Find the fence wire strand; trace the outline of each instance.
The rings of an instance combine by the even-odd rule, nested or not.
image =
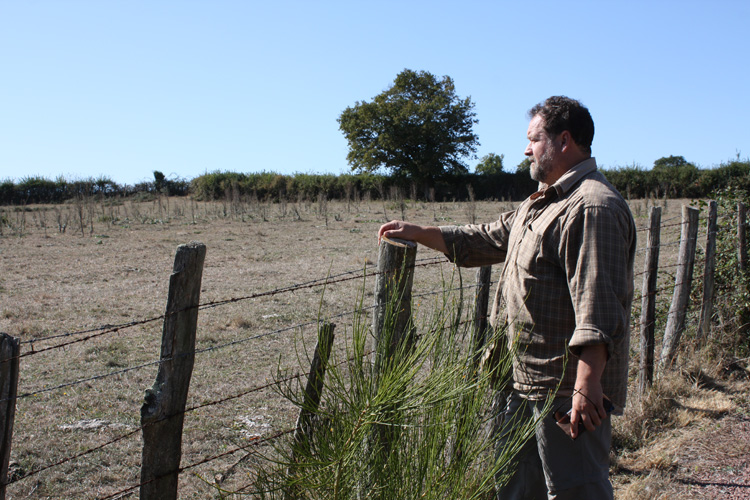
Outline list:
[[[30,350],[20,354],[19,358],[30,356],[57,349],[62,349],[71,345],[91,340],[109,333],[115,333],[124,329],[165,319],[167,315],[163,314],[155,317],[134,321],[120,325],[104,325],[100,328],[96,328],[75,332],[71,332],[25,341],[21,344],[31,344]],[[349,271],[330,277],[322,278],[254,294],[209,302],[197,306],[198,310],[203,310],[252,299],[277,295],[320,286],[323,286],[380,275],[380,270],[368,273],[364,270]],[[69,337],[92,332],[100,332],[64,343],[37,349],[33,344],[53,339]],[[428,266],[447,262],[445,258],[437,257],[422,259],[419,263],[415,263],[414,268]],[[188,308],[168,313],[171,315],[180,313],[193,308]]]
[[[115,371],[67,382],[41,389],[18,394],[14,399],[23,399],[58,390],[128,373],[134,371],[162,364],[173,360],[173,357],[166,358],[152,361]],[[315,325],[319,323],[318,319],[285,327],[210,347],[197,349],[189,354],[199,355],[270,336]],[[415,299],[459,290],[475,288],[479,285],[468,285],[451,289],[442,289],[412,295]],[[372,310],[375,305],[348,311],[327,317],[328,320],[336,319]],[[0,399],[2,403],[10,399]],[[495,282],[490,282],[491,287]]]
[[[176,473],[180,474],[190,469],[232,454],[273,441],[285,435],[293,433],[296,429],[293,428],[278,432],[271,436],[264,438],[256,437],[249,443],[244,445],[238,446],[214,456],[206,458],[202,460],[180,468],[170,474]],[[165,477],[165,476],[154,478],[148,481],[142,482],[104,497],[98,497],[97,500],[110,500],[135,491],[137,489]]]

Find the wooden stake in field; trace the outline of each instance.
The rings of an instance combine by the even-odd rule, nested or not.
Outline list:
[[[661,207],[654,207],[650,208],[650,226],[648,235],[647,250],[644,268],[644,276],[642,288],[642,306],[640,322],[640,362],[638,384],[640,394],[643,395],[653,382],[655,341],[656,302],[658,269],[660,241]]]
[[[4,500],[8,478],[8,471],[16,404],[19,369],[20,339],[3,333],[0,337],[0,500]]]
[[[716,259],[717,212],[717,202],[713,200],[709,202],[709,210],[707,228],[703,285],[703,293],[701,313],[698,328],[697,337],[701,342],[709,337],[711,329],[711,322],[713,314],[714,294]]]
[[[744,274],[747,270],[748,264],[748,256],[746,234],[746,226],[747,222],[746,213],[746,205],[742,202],[738,202],[737,207],[737,227],[738,249],[738,259],[740,272]]]
[[[373,373],[374,386],[376,392],[384,373],[390,365],[389,361],[396,362],[393,357],[405,354],[413,345],[414,328],[411,312],[411,304],[413,277],[416,258],[417,244],[409,241],[382,238],[379,250],[378,263],[378,272],[375,289],[375,303],[373,317],[374,354]],[[371,450],[378,450],[383,456],[387,456],[394,438],[394,429],[387,425],[376,425],[367,448]],[[366,471],[360,487],[365,492],[369,487],[369,479],[371,471]]]
[[[146,391],[145,401],[141,409],[141,418],[144,444],[142,458],[140,500],[176,500],[179,473],[184,412],[194,361],[199,299],[206,248],[201,242],[178,246],[171,277],[164,323],[160,363],[156,380],[152,388]]]
[[[488,315],[491,277],[492,266],[483,266],[478,269],[476,275],[477,289],[475,300],[472,347],[476,356],[474,357],[475,369],[478,369],[484,347],[487,341],[486,337],[488,328]]]
[[[417,248],[417,244],[411,241],[397,240],[391,240],[383,237],[379,250],[378,261],[378,272],[375,288],[375,306],[373,317],[374,350],[375,354],[374,373],[377,378],[382,362],[381,356],[391,357],[405,342],[409,344],[413,341],[412,336],[411,300],[413,279]],[[387,342],[388,346],[383,346],[382,342]]]
[[[307,444],[312,438],[313,430],[313,418],[319,406],[324,385],[325,374],[333,343],[335,324],[325,323],[320,326],[318,336],[318,342],[315,349],[304,393],[303,403],[297,421],[293,437],[294,441],[292,452],[293,461],[298,448]]]
[[[694,208],[683,206],[682,215],[682,225],[677,272],[675,278],[675,285],[672,302],[668,317],[659,364],[660,371],[670,366],[676,354],[680,338],[685,326],[685,319],[687,311],[692,280],[697,239],[699,211]]]
[[[333,343],[335,324],[325,323],[319,327],[317,344],[314,353],[304,393],[303,403],[296,423],[291,452],[291,463],[295,463],[299,454],[309,452],[311,442],[315,431],[314,426],[314,417],[320,404],[324,383],[325,374]],[[284,492],[284,500],[292,500],[297,498],[295,488],[291,487]],[[293,466],[287,470],[288,477],[293,473]]]

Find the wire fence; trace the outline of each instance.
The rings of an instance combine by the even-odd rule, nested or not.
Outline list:
[[[165,320],[166,315],[155,316],[116,324],[105,324],[80,330],[55,333],[22,341],[25,350],[18,357],[24,358],[54,351],[65,351],[71,346],[131,330],[136,327]],[[346,271],[336,274],[268,290],[229,298],[202,303],[196,307],[204,311],[242,302],[320,287],[326,287],[377,276],[380,272],[366,268]],[[163,358],[81,378],[67,381],[19,393],[17,400],[29,399],[42,394],[80,386],[87,388],[93,383],[164,363],[172,358]],[[50,470],[78,460],[128,439],[142,432],[145,426],[137,426],[104,442],[44,465],[38,465],[30,470],[11,477],[7,485],[23,482]],[[320,323],[318,318],[260,332],[214,345],[195,349],[196,356],[231,348],[242,344],[313,327]],[[181,473],[212,462],[233,454],[267,444],[294,431],[294,428],[286,428],[265,437],[257,436],[244,443],[196,460],[180,468]],[[218,406],[302,377],[303,373],[295,373],[215,399],[196,404],[185,409],[185,414],[211,407]],[[444,287],[415,294],[414,299],[476,288],[476,284],[461,285],[450,289]],[[370,313],[373,307],[361,307],[330,316],[327,320],[342,319]],[[102,500],[125,497],[144,484],[138,483],[97,498]],[[442,257],[431,257],[418,260],[415,266],[419,268],[442,265],[448,262]],[[681,228],[685,222],[675,222],[679,217],[662,220],[661,230]],[[659,296],[681,285],[665,281],[653,294]],[[667,279],[674,278],[670,271],[676,269],[678,264],[660,264],[659,272],[667,275]],[[661,243],[658,247],[670,249],[681,244],[679,236],[677,240]],[[639,280],[646,272],[634,273],[635,288],[640,289]],[[699,285],[704,277],[699,273],[695,273],[694,286]],[[633,304],[638,308],[643,296],[636,294]],[[648,231],[649,227],[637,227],[638,234]],[[636,249],[638,254],[645,252],[647,248],[641,246]],[[51,345],[45,343],[66,339]],[[705,230],[699,238],[707,236]],[[734,217],[732,213],[722,217]]]

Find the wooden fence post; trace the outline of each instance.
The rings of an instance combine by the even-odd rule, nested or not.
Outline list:
[[[412,335],[411,300],[414,266],[416,259],[417,244],[410,241],[387,239],[383,238],[379,247],[378,264],[378,273],[375,286],[375,306],[373,316],[374,354],[374,374],[376,378],[380,370],[383,356],[390,357],[407,342],[407,348],[413,341]]]
[[[472,348],[474,349],[474,367],[478,369],[482,354],[482,351],[485,345],[488,326],[488,314],[491,276],[492,266],[483,266],[478,269],[476,274],[477,288],[475,299]]]
[[[409,241],[381,238],[378,259],[378,272],[375,288],[375,304],[373,316],[374,360],[372,369],[374,391],[378,391],[382,375],[388,366],[387,361],[409,350],[414,341],[414,327],[411,316],[411,299],[414,270],[416,259],[417,244]],[[365,446],[366,450],[377,450],[378,456],[387,457],[395,436],[394,428],[386,423],[375,424]],[[366,494],[370,484],[371,470],[366,470],[360,483],[358,497]]]
[[[335,324],[325,323],[320,326],[318,334],[318,341],[314,353],[304,393],[302,406],[296,424],[291,452],[291,462],[296,463],[298,453],[302,451],[302,447],[309,448],[309,443],[314,431],[313,424],[313,418],[319,406],[324,383],[325,373],[333,344]],[[285,491],[284,498],[290,500],[297,498],[294,488],[291,487]],[[290,468],[287,472],[290,476],[294,471]]]
[[[142,455],[140,498],[144,500],[169,500],[177,498],[177,494],[185,404],[189,388],[195,356],[195,342],[201,281],[206,248],[202,243],[193,242],[178,247],[171,276],[164,322],[160,363],[156,380],[152,388],[146,391],[144,404],[141,409],[144,445]]]
[[[737,209],[738,213],[737,226],[738,248],[738,256],[740,271],[743,275],[746,271],[748,266],[748,258],[746,234],[746,208],[744,202],[738,202]]]
[[[6,490],[15,413],[19,372],[20,339],[4,333],[0,335],[0,434],[0,482],[0,500],[4,500],[6,496]]]
[[[313,430],[312,425],[312,419],[320,403],[324,383],[325,373],[333,344],[335,324],[325,323],[319,328],[318,341],[314,353],[304,393],[303,402],[297,421],[294,436],[293,458],[297,448],[312,437]]]
[[[660,371],[671,365],[676,354],[680,338],[684,328],[684,324],[688,306],[691,287],[697,240],[699,210],[683,205],[682,216],[682,226],[678,260],[678,265],[672,302],[668,316],[659,364]]]
[[[703,292],[701,313],[698,325],[697,337],[700,342],[706,339],[710,335],[713,312],[714,295],[715,273],[717,222],[717,202],[713,200],[709,202],[709,207],[705,253],[705,260],[703,282]]]
[[[661,207],[655,207],[650,208],[650,223],[644,269],[644,275],[642,287],[642,303],[640,323],[640,362],[638,382],[639,393],[643,395],[653,382],[655,338],[656,302],[656,294],[658,271],[658,265],[660,249],[660,241]]]

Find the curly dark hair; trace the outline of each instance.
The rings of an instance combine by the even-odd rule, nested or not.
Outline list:
[[[565,96],[553,96],[531,108],[528,113],[530,119],[538,115],[544,120],[544,129],[550,136],[556,136],[565,130],[569,131],[574,142],[586,153],[591,154],[591,146],[594,135],[594,123],[588,109],[579,101]]]

